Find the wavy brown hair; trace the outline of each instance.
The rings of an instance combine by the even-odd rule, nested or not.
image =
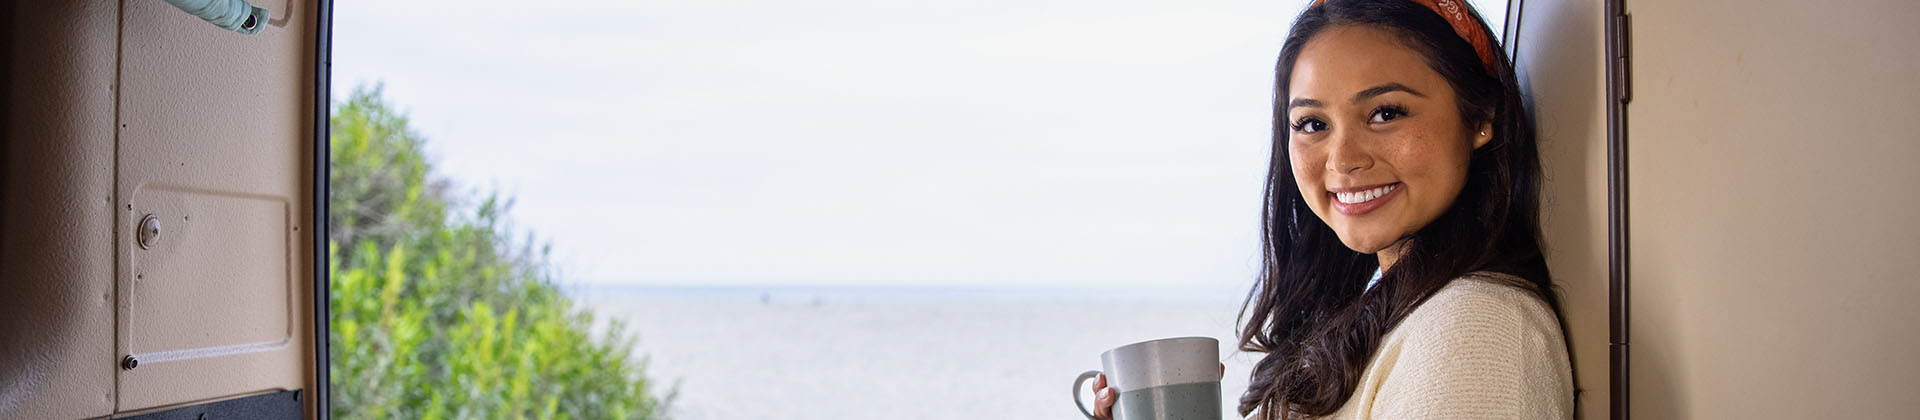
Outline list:
[[[1242,309],[1239,348],[1267,354],[1256,365],[1237,409],[1243,417],[1258,411],[1265,418],[1329,415],[1349,401],[1381,339],[1415,308],[1453,280],[1477,271],[1504,273],[1517,278],[1511,282],[1543,300],[1558,314],[1559,306],[1541,250],[1538,209],[1541,172],[1534,128],[1522,101],[1512,67],[1502,49],[1494,47],[1494,74],[1489,74],[1470,43],[1457,34],[1445,18],[1425,6],[1406,0],[1331,0],[1300,13],[1286,39],[1277,63],[1272,152],[1263,209],[1263,268]],[[1292,70],[1305,43],[1327,28],[1349,25],[1369,26],[1395,34],[1404,46],[1420,54],[1431,68],[1446,79],[1456,93],[1458,107],[1468,128],[1491,122],[1493,140],[1471,153],[1466,183],[1447,211],[1403,241],[1403,254],[1372,290],[1364,286],[1378,265],[1376,257],[1349,249],[1307,206],[1291,172],[1285,109]],[[1472,14],[1480,29],[1490,31],[1477,13]]]

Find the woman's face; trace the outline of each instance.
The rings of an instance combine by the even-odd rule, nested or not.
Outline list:
[[[1328,27],[1306,43],[1293,67],[1286,100],[1291,169],[1303,198],[1316,216],[1329,225],[1347,247],[1362,253],[1379,253],[1436,219],[1452,204],[1464,185],[1471,151],[1487,142],[1488,123],[1470,129],[1463,123],[1452,88],[1417,52],[1406,47],[1390,32],[1363,26]]]

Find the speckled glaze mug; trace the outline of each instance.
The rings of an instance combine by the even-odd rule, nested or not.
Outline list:
[[[1103,370],[1083,372],[1074,383],[1074,403],[1088,419],[1096,419],[1079,397],[1083,384],[1104,372],[1107,376],[1107,386],[1118,394],[1113,409],[1113,420],[1218,420],[1222,419],[1220,387],[1221,373],[1218,340],[1206,337],[1182,337],[1155,340],[1125,345],[1105,352],[1101,355]]]

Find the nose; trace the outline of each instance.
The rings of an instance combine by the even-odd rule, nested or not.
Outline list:
[[[1329,140],[1326,164],[1329,172],[1340,174],[1351,174],[1370,168],[1374,163],[1374,159],[1355,136],[1345,134],[1345,130],[1336,130]]]

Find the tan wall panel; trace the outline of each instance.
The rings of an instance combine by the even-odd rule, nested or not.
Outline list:
[[[1910,193],[1920,176],[1920,138],[1911,127],[1920,100],[1920,4],[1905,1],[1767,2],[1704,0],[1683,2],[1631,1],[1633,100],[1629,108],[1632,309],[1631,368],[1633,417],[1645,419],[1696,418],[1913,418],[1920,410],[1920,363],[1911,358],[1920,344],[1919,270],[1920,198]]]
[[[160,223],[162,234],[152,247],[141,247],[132,234],[118,237],[120,305],[119,352],[141,358],[140,368],[120,372],[118,410],[125,412],[271,390],[308,388],[311,334],[305,323],[311,314],[310,207],[312,23],[309,10],[287,11],[284,0],[259,3],[273,11],[272,24],[253,36],[222,30],[159,1],[123,1],[117,192],[122,201],[118,224],[131,233],[150,214]]]
[[[63,419],[105,416],[113,411],[116,362],[114,351],[113,212],[114,83],[117,3],[109,0],[5,2],[0,8],[0,25],[6,33],[4,143],[0,143],[0,205],[0,317],[0,419]]]
[[[1606,121],[1603,57],[1602,4],[1592,1],[1554,0],[1524,0],[1514,45],[1518,50],[1514,57],[1524,85],[1531,91],[1546,179],[1543,188],[1543,232],[1549,265],[1560,292],[1576,375],[1580,416],[1587,419],[1608,419],[1609,390],[1606,187]]]
[[[261,34],[250,36],[221,31],[160,1],[40,1],[0,4],[0,54],[5,56],[0,154],[0,281],[0,419],[98,418],[282,389],[313,389],[310,220],[313,3],[284,0],[262,1],[275,15]],[[161,239],[150,250],[138,247],[134,228],[146,213],[166,218]],[[121,370],[120,359],[132,353],[145,359],[135,370]]]
[[[151,248],[143,247],[133,253],[136,292],[131,307],[129,345],[133,354],[188,351],[199,348],[244,346],[285,346],[294,332],[296,318],[290,312],[293,285],[285,281],[260,281],[287,277],[290,234],[272,235],[261,232],[289,232],[290,209],[285,197],[245,195],[207,191],[177,190],[147,187],[135,193],[136,211],[153,214],[156,221],[164,221],[166,231]]]

